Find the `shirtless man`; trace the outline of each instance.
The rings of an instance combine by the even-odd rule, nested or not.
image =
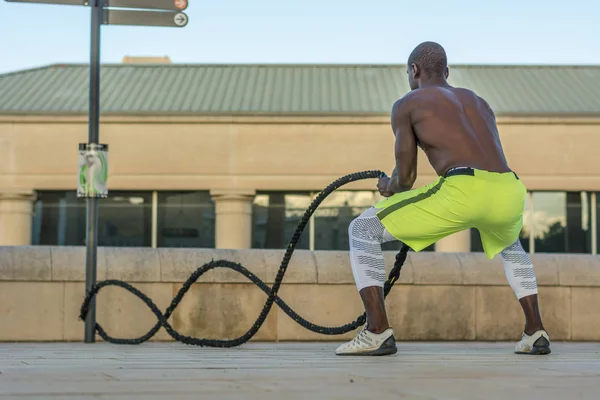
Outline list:
[[[381,243],[397,239],[416,251],[420,251],[444,237],[466,229],[475,228],[479,230],[485,254],[490,260],[500,252],[508,281],[524,311],[526,322],[521,341],[515,347],[516,354],[550,354],[550,339],[542,324],[538,306],[536,278],[531,260],[520,244],[519,237],[522,225],[526,188],[507,164],[500,141],[493,112],[487,102],[468,89],[450,87],[446,80],[449,74],[446,55],[442,46],[433,42],[423,42],[415,48],[408,59],[407,72],[411,91],[395,103],[392,110],[391,123],[395,138],[395,154],[396,166],[391,177],[381,177],[377,186],[384,199],[352,221],[349,227],[350,257],[354,277],[367,314],[367,322],[354,339],[340,346],[335,353],[339,355],[389,355],[397,352],[393,330],[389,325],[384,304],[383,287],[386,276]],[[422,148],[439,177],[432,183],[421,188],[412,189],[417,173],[417,146]]]

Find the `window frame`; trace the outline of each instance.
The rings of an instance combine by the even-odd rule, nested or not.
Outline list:
[[[111,192],[118,196],[125,194],[129,195],[137,192],[144,195],[150,195],[150,223],[149,225],[151,230],[150,235],[150,245],[141,246],[144,248],[158,248],[158,234],[159,208],[159,194],[164,193],[176,192],[177,193],[190,193],[197,192],[198,190],[184,191],[177,190],[175,191],[159,191],[155,190],[151,191],[121,190],[116,190]],[[36,214],[39,202],[34,200],[32,207],[33,209],[32,220],[31,239],[30,239],[33,246],[37,246],[41,245],[38,240],[34,240],[37,234],[41,236],[42,228],[41,221],[39,221],[39,227],[36,223]],[[75,193],[71,190],[41,190],[40,192],[48,194],[52,194],[64,197],[68,193]],[[213,242],[216,242],[216,230],[213,230]],[[200,190],[204,192],[210,192],[207,190]],[[64,245],[57,244],[54,246],[62,246]],[[215,220],[216,218],[216,209],[215,211]],[[159,247],[162,248],[170,248],[168,247]],[[42,204],[41,208],[43,209],[43,202]],[[77,246],[81,245],[73,245]]]

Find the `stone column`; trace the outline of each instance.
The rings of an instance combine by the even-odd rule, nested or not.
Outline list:
[[[211,194],[212,198],[215,203],[216,215],[216,234],[215,247],[219,249],[247,249],[251,248],[252,232],[252,205],[255,194],[255,190],[211,190]]]
[[[5,190],[0,190],[0,245],[5,246],[10,246],[31,245],[32,218],[33,210],[33,203],[35,196],[33,191]]]
[[[435,252],[470,252],[470,247],[471,243],[470,236],[470,230],[469,229],[453,234],[445,238],[438,241],[435,245]]]

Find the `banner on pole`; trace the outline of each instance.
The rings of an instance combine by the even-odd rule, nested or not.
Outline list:
[[[103,144],[83,143],[79,143],[79,172],[77,198],[104,198],[108,197],[108,188],[107,184],[108,172],[108,145]]]

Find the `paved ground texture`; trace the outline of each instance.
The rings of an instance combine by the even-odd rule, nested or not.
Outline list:
[[[254,343],[231,349],[196,348],[176,343],[149,343],[136,346],[120,346],[103,343],[0,343],[0,398],[31,399],[210,399],[382,399],[511,399],[600,399],[600,343],[553,343],[553,354],[546,356],[519,356],[511,354],[513,343],[398,343],[399,350],[396,355],[387,357],[340,357],[333,355],[336,343]]]

